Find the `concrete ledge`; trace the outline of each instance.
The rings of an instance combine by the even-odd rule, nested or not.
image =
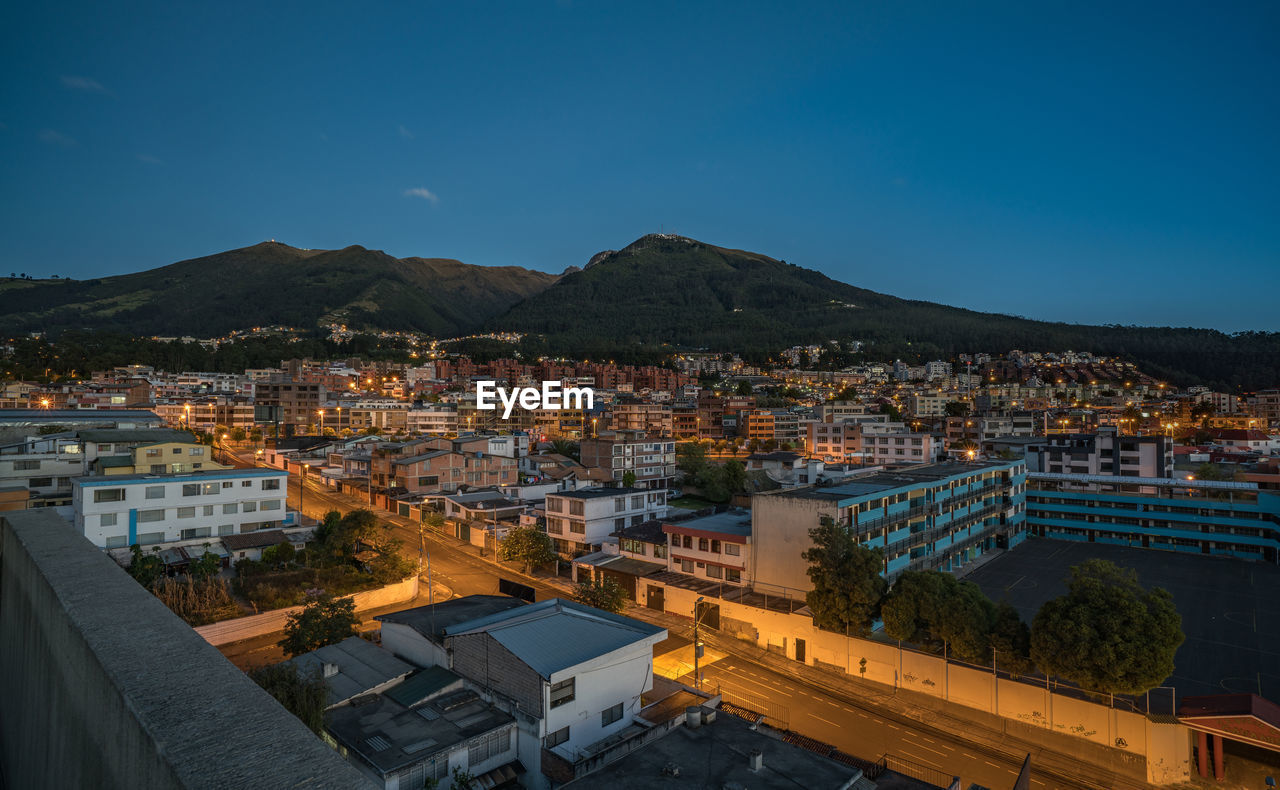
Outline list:
[[[50,511],[32,510],[0,514],[0,700],[0,784],[6,787],[197,788],[303,787],[312,788],[356,788],[368,786],[362,776],[114,563]]]

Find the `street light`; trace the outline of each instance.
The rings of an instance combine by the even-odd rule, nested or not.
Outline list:
[[[699,606],[704,602],[704,597],[701,596],[696,599],[695,604],[693,632],[694,662],[695,688],[701,691],[701,678],[699,670],[699,661],[703,652],[703,647],[698,638],[698,628],[700,616],[698,612]]]
[[[319,419],[320,434],[323,435],[324,428],[323,421],[324,413],[324,409],[318,409],[317,411]]]

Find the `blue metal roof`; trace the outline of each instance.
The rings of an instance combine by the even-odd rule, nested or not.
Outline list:
[[[458,624],[445,630],[450,637],[479,632],[487,633],[545,679],[560,671],[591,660],[665,632],[663,628],[559,598],[554,598]]]

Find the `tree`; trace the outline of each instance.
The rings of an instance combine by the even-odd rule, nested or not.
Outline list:
[[[1175,652],[1185,639],[1179,615],[1168,592],[1160,587],[1146,592],[1138,582],[1136,572],[1099,559],[1091,559],[1070,569],[1067,593],[1044,604],[1035,617],[1031,631],[1031,657],[1041,671],[1058,676],[1097,692],[1140,694],[1160,684],[1173,673]]]
[[[701,440],[677,444],[677,468],[687,475],[697,476],[706,464],[707,450],[706,446]]]
[[[634,472],[630,470],[623,472],[622,483],[623,486],[629,488],[634,487],[636,483],[636,476]]]
[[[194,560],[189,567],[189,574],[195,579],[201,579],[208,578],[217,574],[221,567],[221,562],[219,556],[211,552],[205,551],[198,560]]]
[[[810,564],[807,573],[815,588],[806,594],[806,603],[814,614],[814,624],[823,629],[863,636],[869,634],[873,620],[878,614],[888,584],[880,574],[883,567],[883,554],[880,548],[869,549],[857,544],[849,530],[839,526],[829,517],[823,516],[819,525],[808,532],[814,545],[802,554]]]
[[[306,604],[302,612],[289,615],[284,631],[284,637],[278,644],[291,657],[296,656],[327,645],[334,644],[356,634],[359,619],[355,614],[353,598],[336,598],[326,594],[322,594]]]
[[[132,560],[128,570],[129,574],[142,586],[150,589],[157,580],[164,575],[164,564],[157,553],[145,554],[141,551],[139,544],[133,544],[131,548]]]
[[[530,573],[533,568],[554,561],[556,557],[551,539],[544,533],[534,527],[521,527],[510,530],[505,538],[500,543],[498,549],[498,559],[525,563],[525,573]]]
[[[452,775],[453,779],[449,790],[473,790],[474,775],[460,767],[455,767]]]
[[[1004,601],[997,606],[989,642],[993,650],[993,658],[997,666],[1010,672],[1025,674],[1031,672],[1034,666],[1030,658],[1030,630],[1026,623],[1022,621],[1016,609]]]
[[[230,432],[230,438],[232,441],[241,442],[245,441],[247,437],[247,433],[243,427],[235,427]]]
[[[970,405],[962,401],[948,401],[944,406],[944,415],[950,417],[964,417],[968,416],[970,409]]]
[[[740,396],[752,396],[754,389],[750,382],[745,380],[739,382],[736,388],[736,394]]]
[[[585,580],[578,583],[573,594],[573,599],[577,602],[613,613],[619,613],[624,609],[627,598],[626,592],[613,578],[603,577],[594,581]]]
[[[556,437],[551,440],[552,451],[557,454],[576,460],[580,459],[580,449],[578,444],[562,437]]]
[[[328,702],[328,684],[319,673],[303,673],[292,663],[282,662],[252,670],[248,675],[291,713],[318,735],[323,733],[323,714]]]
[[[956,580],[951,574],[934,570],[905,572],[897,580],[881,608],[886,634],[894,638],[921,644],[944,644],[948,654],[973,663],[986,663],[990,656],[990,636],[997,609],[975,584]]]
[[[270,564],[279,567],[287,566],[296,557],[296,551],[291,543],[284,542],[273,546],[268,547],[262,550],[261,558],[264,563]]]
[[[888,420],[891,422],[898,422],[903,420],[902,412],[897,407],[890,403],[882,403],[880,407],[880,412],[886,415]]]

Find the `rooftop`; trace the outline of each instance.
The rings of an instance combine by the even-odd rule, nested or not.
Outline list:
[[[217,539],[230,551],[237,551],[255,548],[273,546],[289,542],[289,537],[281,529],[270,529],[239,534],[225,535]]]
[[[452,637],[482,632],[488,634],[531,668],[547,679],[557,672],[583,663],[631,645],[667,633],[663,628],[559,598],[553,598],[519,608],[460,623],[445,629],[445,636]]]
[[[525,605],[525,601],[507,596],[491,595],[470,595],[437,604],[418,607],[376,616],[378,621],[405,625],[434,641],[440,642],[448,627]]]
[[[337,643],[300,655],[288,661],[304,673],[325,676],[324,665],[336,665],[338,673],[324,677],[328,688],[328,704],[334,705],[368,692],[393,680],[407,675],[414,670],[413,666],[397,658],[389,652],[358,636],[353,636]]]
[[[469,739],[515,722],[513,717],[487,704],[474,692],[464,690],[445,695],[411,709],[382,694],[366,695],[325,713],[325,729],[343,746],[359,754],[363,760],[384,774],[418,763]]]
[[[706,532],[743,537],[750,536],[752,519],[750,511],[736,508],[722,512],[672,523],[664,523],[663,532]]]
[[[918,465],[862,476],[835,485],[814,487],[783,491],[775,496],[839,501],[897,489],[908,489],[932,484],[952,478],[984,473],[996,469],[1003,469],[1020,462],[1020,460],[1000,461],[977,460],[970,462],[951,461],[934,464]]]
[[[565,786],[570,788],[608,787],[612,790],[627,790],[631,788],[751,788],[755,790],[794,790],[799,786],[811,790],[841,790],[862,776],[860,771],[784,741],[762,729],[754,729],[744,720],[719,712],[714,721],[695,728],[681,726],[601,770]],[[753,752],[760,752],[762,765],[758,771],[750,768],[749,757]],[[674,769],[679,769],[679,775],[673,777]]]
[[[577,499],[591,499],[620,496],[635,493],[649,493],[649,489],[622,487],[613,488],[596,487],[564,492],[556,492],[553,496]]]
[[[97,443],[145,443],[178,442],[191,443],[195,442],[195,436],[191,431],[156,428],[154,429],[94,429],[78,431],[77,435],[82,441]]]
[[[73,485],[88,486],[116,486],[130,483],[143,482],[190,481],[254,477],[265,478],[287,476],[287,471],[263,468],[252,469],[225,469],[166,474],[142,474],[83,477],[73,478]]]

